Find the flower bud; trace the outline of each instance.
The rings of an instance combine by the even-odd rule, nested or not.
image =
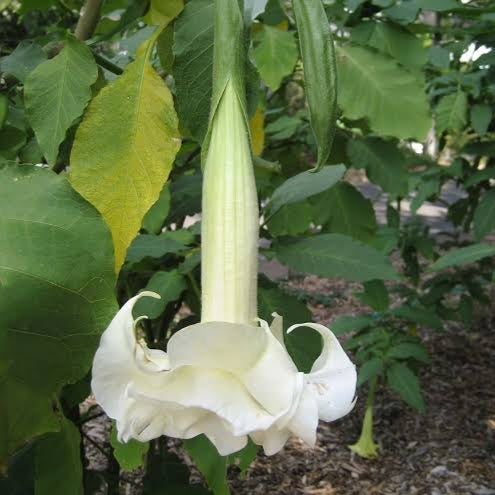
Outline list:
[[[229,80],[221,97],[213,119],[204,173],[202,211],[202,321],[221,321],[254,325],[257,314],[257,265],[259,218],[257,196],[246,120],[238,96]]]

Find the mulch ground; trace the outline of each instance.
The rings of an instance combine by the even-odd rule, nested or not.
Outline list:
[[[375,440],[380,446],[380,458],[373,460],[362,459],[347,448],[359,438],[367,390],[359,390],[360,397],[353,413],[333,424],[319,424],[317,448],[309,449],[296,439],[290,440],[282,452],[271,457],[260,454],[242,480],[235,466],[228,472],[233,495],[310,495],[390,495],[394,494],[463,495],[495,495],[495,310],[479,316],[473,328],[467,329],[457,325],[447,325],[444,332],[423,331],[424,340],[431,357],[431,365],[421,371],[421,380],[427,406],[426,414],[418,414],[385,389],[377,391],[374,426]],[[365,310],[353,295],[353,286],[344,282],[307,277],[294,285],[309,291],[330,297],[331,305],[313,305],[314,320],[327,324],[341,314],[359,314]],[[87,436],[104,447],[108,440],[109,422],[105,417],[99,417],[85,426]],[[105,470],[106,459],[96,447],[86,439],[85,443],[91,468]],[[140,495],[140,472],[127,475],[132,483],[122,483],[122,494]]]

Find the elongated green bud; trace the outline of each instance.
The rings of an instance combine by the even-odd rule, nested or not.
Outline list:
[[[210,140],[204,170],[202,220],[202,321],[221,321],[254,324],[257,313],[257,267],[259,216],[255,182],[247,126],[240,102],[232,84],[229,80],[220,100],[212,122]]]

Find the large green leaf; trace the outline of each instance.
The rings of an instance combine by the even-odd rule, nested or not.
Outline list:
[[[306,171],[298,174],[288,179],[280,186],[275,190],[267,207],[268,216],[273,216],[282,206],[301,201],[328,189],[337,183],[342,177],[346,170],[344,165],[336,165],[334,166],[328,166],[324,167],[317,172]]]
[[[283,317],[284,330],[295,324],[310,322],[312,319],[312,315],[306,305],[296,297],[285,292],[275,284],[263,279],[258,290],[259,317],[271,323],[273,318],[272,314],[275,312]],[[315,332],[308,328],[302,328],[296,330],[290,334],[284,334],[285,343],[289,352],[299,371],[308,373],[321,351],[321,337]]]
[[[485,193],[475,211],[473,220],[474,226],[475,239],[478,241],[491,232],[495,227],[495,189],[491,189]]]
[[[149,58],[154,41],[153,37],[140,47],[135,61],[127,66],[123,74],[101,90],[91,103],[84,119],[77,131],[71,154],[71,182],[77,191],[98,209],[106,221],[112,233],[115,252],[115,270],[119,270],[124,260],[128,246],[134,238],[147,211],[157,200],[170,172],[176,154],[180,146],[177,120],[170,91],[151,66]]]
[[[387,370],[387,381],[390,387],[399,394],[404,401],[411,406],[421,412],[425,411],[425,405],[420,386],[417,376],[405,365],[401,363],[393,363]]]
[[[47,57],[41,46],[31,41],[23,40],[19,44],[11,54],[0,59],[0,71],[11,75],[23,83],[28,75],[41,63],[45,61]]]
[[[8,357],[10,363],[4,384],[9,398],[7,413],[9,421],[9,451],[14,450],[25,441],[48,431],[58,430],[60,426],[53,412],[52,399],[65,383],[75,383],[87,373],[100,335],[115,312],[113,260],[111,239],[107,228],[95,209],[74,192],[65,178],[43,169],[29,166],[10,166],[0,170],[0,280],[0,332],[7,332]]]
[[[398,279],[398,275],[392,266],[382,254],[367,245],[341,234],[320,234],[309,237],[280,242],[274,245],[275,254],[280,261],[296,271],[310,273],[326,277],[342,277],[348,280],[365,281],[374,279],[393,280]]]
[[[338,83],[339,84],[338,101],[345,117],[356,120],[363,118],[367,118],[372,129],[380,133],[401,138],[415,138],[422,141],[431,127],[431,121],[428,102],[423,89],[424,86],[420,76],[407,70],[399,65],[394,59],[363,47],[345,44],[337,46]]]
[[[403,27],[391,23],[370,21],[365,21],[360,23],[352,31],[352,40],[363,45],[372,47],[384,53],[393,57],[406,67],[415,68],[420,67],[426,63],[427,54],[421,39],[415,36]]]
[[[283,78],[291,74],[297,61],[298,55],[298,50],[295,38],[293,32],[285,31],[276,27],[266,25],[262,25],[261,29],[254,38],[255,47],[252,51],[252,58],[259,72],[262,79],[265,83],[272,91],[276,91],[281,85]]]
[[[346,182],[341,182],[322,194],[315,198],[315,222],[323,225],[323,230],[329,232],[344,234],[364,242],[370,241],[373,237],[377,227],[375,213],[371,201],[367,199],[353,186]]]
[[[354,168],[366,168],[367,174],[370,180],[374,183],[382,187],[385,191],[394,195],[404,197],[408,191],[408,179],[404,157],[395,144],[375,138],[359,139],[349,140],[347,146],[347,153]]]
[[[212,88],[214,18],[214,7],[213,0],[192,0],[187,2],[183,11],[175,23],[173,53],[175,57],[173,71],[176,86],[177,106],[181,124],[185,126],[198,141],[201,143],[207,131]]]
[[[322,0],[293,0],[293,7],[296,20],[303,65],[305,81],[305,90],[310,112],[310,119],[318,147],[317,169],[327,163],[334,138],[337,115],[337,80],[335,50],[330,27]]]
[[[463,265],[468,263],[472,263],[484,258],[495,255],[495,246],[486,244],[474,244],[472,245],[452,250],[441,257],[429,267],[429,271],[439,270],[450,267]]]
[[[78,428],[65,418],[61,423],[61,432],[50,433],[40,439],[37,443],[35,449],[35,468],[36,472],[35,485],[35,495],[42,495],[83,495],[83,488],[82,463],[80,446],[81,440]]]
[[[446,131],[460,132],[463,129],[467,122],[467,109],[468,103],[466,93],[459,88],[456,92],[442,97],[438,103],[435,111],[436,115],[436,130],[439,135]]]
[[[64,139],[67,131],[77,118],[81,116],[91,96],[91,85],[96,81],[98,73],[96,64],[89,48],[83,43],[70,36],[62,50],[57,56],[38,65],[34,70],[30,72],[25,82],[24,93],[27,117],[34,130],[40,147],[48,163],[54,164],[57,158],[59,146]]]

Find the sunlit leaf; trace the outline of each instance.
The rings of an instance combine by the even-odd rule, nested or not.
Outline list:
[[[153,38],[141,47],[135,62],[129,64],[123,74],[101,90],[92,102],[83,121],[77,131],[71,154],[71,182],[75,189],[99,210],[111,229],[115,251],[115,270],[119,270],[124,260],[127,249],[140,227],[145,214],[157,200],[170,171],[176,154],[180,146],[180,140],[177,128],[178,124],[170,91],[148,62],[153,43]]]

